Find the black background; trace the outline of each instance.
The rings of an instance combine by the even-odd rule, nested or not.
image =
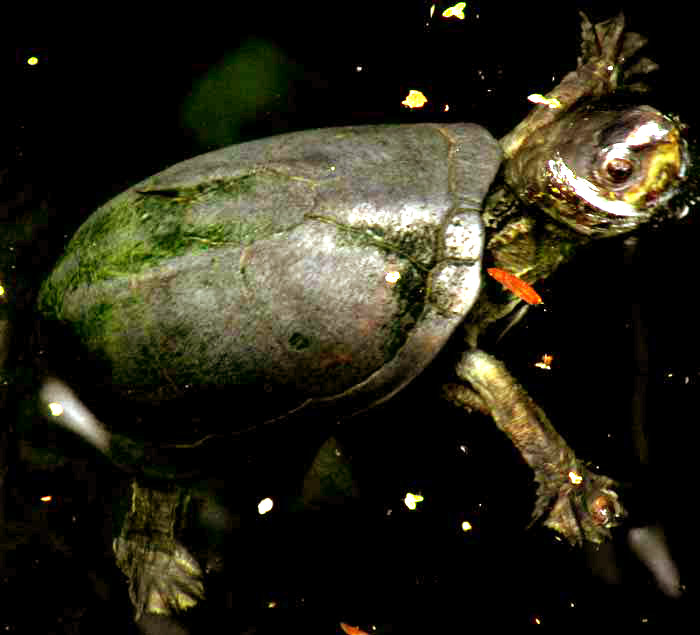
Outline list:
[[[578,453],[612,477],[644,483],[636,495],[664,524],[688,590],[680,602],[664,599],[639,567],[622,557],[622,584],[610,586],[591,573],[601,562],[563,544],[541,526],[525,531],[534,498],[532,476],[504,437],[487,420],[467,419],[421,390],[433,377],[410,387],[398,401],[338,428],[357,463],[361,500],[311,522],[286,513],[262,523],[254,517],[254,502],[269,492],[287,493],[290,487],[269,473],[239,487],[241,529],[232,541],[221,592],[214,591],[213,611],[229,609],[230,630],[263,629],[271,618],[257,615],[270,599],[282,606],[307,607],[328,633],[342,620],[387,632],[440,627],[457,619],[466,628],[541,623],[631,626],[645,621],[667,625],[683,623],[695,593],[693,469],[697,453],[696,410],[698,382],[695,288],[697,220],[692,213],[679,224],[644,233],[635,264],[626,263],[620,240],[600,243],[538,287],[548,309],[532,313],[492,351],[506,362]],[[429,3],[390,2],[379,5],[261,4],[236,13],[226,38],[153,45],[124,41],[7,50],[2,57],[5,97],[2,101],[1,207],[8,238],[2,260],[17,315],[21,315],[72,233],[95,207],[133,183],[176,162],[214,148],[277,133],[333,125],[429,121],[475,121],[501,137],[528,112],[527,94],[546,91],[576,64],[580,7],[596,22],[618,10],[609,3],[469,3],[464,22],[429,16]],[[11,632],[85,632],[110,625],[123,633],[130,606],[108,557],[110,528],[102,522],[123,480],[96,458],[88,456],[48,475],[23,466],[16,507],[31,510],[32,521],[64,536],[62,550],[42,539],[24,548],[2,581],[12,608],[1,616]],[[660,64],[645,102],[677,115],[692,128],[697,127],[695,22],[681,4],[649,9],[640,3],[624,3],[629,28],[650,37],[644,53]],[[632,304],[639,305],[648,331],[650,395],[646,413],[652,465],[640,478],[630,430],[633,377]],[[282,470],[295,462],[292,430],[255,441],[253,448]],[[231,70],[241,49],[267,62],[241,76]],[[430,100],[422,110],[410,110],[400,104],[410,89],[421,90]],[[417,512],[407,512],[400,499],[406,491],[421,492],[426,499]],[[244,109],[238,86],[260,87],[258,104]],[[555,355],[550,372],[533,367],[544,352]],[[280,81],[265,90],[265,73],[278,68]],[[35,499],[50,489],[55,502],[41,508]],[[469,534],[458,530],[463,519],[475,525]]]

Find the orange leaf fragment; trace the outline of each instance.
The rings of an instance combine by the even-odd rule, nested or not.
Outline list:
[[[533,287],[513,274],[498,268],[488,268],[487,273],[499,282],[506,288],[523,300],[529,304],[541,304],[543,300]]]

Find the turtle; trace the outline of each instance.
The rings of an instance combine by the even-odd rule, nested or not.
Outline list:
[[[94,212],[78,230],[41,288],[37,302],[44,333],[61,333],[64,346],[85,352],[90,385],[80,398],[62,378],[46,375],[40,395],[53,420],[80,433],[115,462],[134,473],[130,506],[114,545],[117,562],[126,575],[137,619],[150,613],[171,614],[188,609],[204,597],[202,568],[176,537],[177,520],[188,494],[178,484],[197,464],[208,461],[227,438],[268,424],[320,415],[346,419],[392,398],[424,371],[458,331],[464,335],[453,378],[444,385],[444,396],[468,413],[476,411],[490,415],[532,469],[539,487],[533,516],[574,544],[605,541],[626,513],[613,479],[595,472],[577,456],[501,361],[478,346],[483,334],[519,320],[521,299],[482,274],[487,267],[499,269],[530,285],[545,278],[591,241],[631,232],[644,223],[679,215],[677,200],[691,163],[680,123],[649,106],[609,102],[622,80],[653,69],[648,60],[623,68],[645,43],[640,35],[625,31],[623,14],[595,26],[582,14],[582,53],[577,65],[511,133],[497,141],[485,128],[472,123],[349,126],[296,132],[231,146],[184,161],[129,188]],[[219,415],[232,401],[237,404],[235,422]],[[201,418],[202,404],[217,415]]]

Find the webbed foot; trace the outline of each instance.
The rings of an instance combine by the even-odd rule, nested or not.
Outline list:
[[[133,481],[131,507],[125,519],[120,536],[114,539],[113,546],[118,566],[128,578],[130,598],[134,606],[137,621],[146,613],[165,615],[177,614],[195,606],[204,596],[204,591],[201,568],[195,559],[175,538],[176,527],[180,524],[187,498],[179,488],[166,492],[148,489]]]
[[[498,426],[511,440],[529,466],[533,469],[539,488],[533,518],[546,517],[545,525],[560,533],[571,543],[581,544],[583,540],[599,543],[609,537],[609,528],[615,525],[625,513],[614,490],[615,482],[611,479],[588,470],[550,423],[544,413],[514,379],[500,361],[477,348],[465,353],[456,368],[457,375],[470,386],[447,386],[447,395],[452,401],[471,411],[475,410],[490,415]]]
[[[580,544],[585,540],[594,543],[600,543],[611,538],[610,528],[618,524],[626,513],[619,500],[615,489],[616,483],[611,479],[588,470],[582,465],[569,471],[552,503],[552,498],[539,496],[533,517],[534,520],[546,514],[545,525],[566,537],[571,543]]]

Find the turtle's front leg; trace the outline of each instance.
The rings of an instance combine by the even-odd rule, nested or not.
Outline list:
[[[571,543],[581,544],[583,540],[599,543],[610,536],[609,530],[625,513],[614,490],[615,482],[611,479],[588,470],[553,427],[542,411],[510,374],[502,363],[490,355],[478,349],[473,349],[463,355],[456,368],[459,378],[469,383],[470,387],[459,385],[447,386],[448,397],[454,402],[470,410],[478,410],[490,415],[499,427],[511,440],[530,467],[534,470],[538,488],[538,498],[532,517],[536,519],[548,512],[545,525],[564,535]]]
[[[164,615],[176,614],[196,605],[204,596],[201,568],[196,561],[176,539],[175,532],[184,515],[188,497],[182,489],[174,486],[168,492],[147,488],[133,480],[131,503],[119,536],[115,538],[113,547],[118,565],[129,580],[129,595],[135,607],[136,621],[145,613]]]

